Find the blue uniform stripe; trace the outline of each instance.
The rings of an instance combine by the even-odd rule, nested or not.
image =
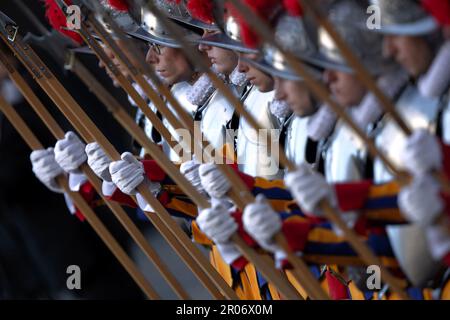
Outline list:
[[[318,254],[325,255],[348,256],[356,256],[356,254],[350,245],[346,242],[332,243],[309,241],[306,246],[304,250],[305,254]],[[367,243],[377,256],[394,257],[393,252],[388,240],[385,236],[380,236],[376,235],[374,236],[370,236],[366,243]]]
[[[369,209],[373,210],[380,209],[389,209],[398,208],[397,201],[397,197],[395,194],[394,196],[375,198],[371,198],[366,201],[365,209]]]
[[[255,196],[259,194],[264,194],[268,199],[275,200],[284,200],[289,201],[293,200],[291,193],[286,189],[278,188],[271,188],[265,189],[267,188],[254,187],[252,191],[252,192]]]

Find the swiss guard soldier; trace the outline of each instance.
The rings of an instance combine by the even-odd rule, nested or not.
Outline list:
[[[246,78],[248,67],[241,70],[243,61],[238,65],[236,51],[240,54],[256,54],[257,50],[250,49],[242,44],[240,40],[239,30],[235,16],[231,15],[228,9],[219,13],[223,16],[223,32],[205,32],[204,36],[198,41],[200,49],[206,51],[212,63],[217,65],[217,71],[224,73],[224,71],[230,72],[231,68],[225,69],[226,63],[225,57],[233,55],[234,70],[228,77],[235,86],[243,87],[241,98],[247,108],[249,99],[251,99],[254,113],[262,116],[263,122],[270,130],[279,121],[270,113],[269,104],[273,98],[273,81],[269,76],[262,73],[258,75],[259,88],[272,93],[270,95],[264,94],[251,84],[247,86]],[[230,114],[228,129],[238,129],[237,141],[238,153],[237,157],[239,162],[239,151],[250,153],[252,158],[241,156],[242,165],[248,167],[249,173],[253,173],[257,170],[263,170],[261,161],[258,157],[254,158],[255,153],[266,154],[265,159],[267,159],[267,144],[263,141],[259,144],[257,133],[246,125],[246,134],[251,137],[250,141],[242,132],[243,119],[238,119],[236,115]],[[213,13],[202,10],[212,1],[188,1],[188,7],[198,18],[208,22],[214,21]],[[256,277],[256,271],[252,265],[247,264],[245,271],[253,289],[253,297],[261,297],[260,289],[264,292],[265,283],[261,281],[262,277]],[[206,105],[202,122],[202,132],[207,136],[209,131],[203,131],[205,127],[205,122],[208,117],[208,112],[213,116],[209,110],[215,107],[214,102],[219,109],[230,104],[224,98],[221,93],[217,93],[217,99],[212,98],[210,104]],[[216,246],[227,264],[231,264],[234,257],[240,256],[239,252],[232,250],[231,246],[220,245]],[[269,284],[269,288],[272,298],[278,295]],[[215,262],[219,261],[220,257],[216,255]],[[278,172],[277,166],[274,172]],[[227,142],[231,140],[221,140]],[[222,270],[227,269],[222,266]]]
[[[417,84],[424,80],[430,70],[439,48],[442,44],[441,35],[437,21],[422,7],[420,2],[407,0],[394,2],[382,1],[371,1],[381,10],[381,27],[376,32],[382,33],[384,37],[384,54],[393,58],[406,70],[410,77],[412,83],[404,89],[396,102],[396,110],[408,126],[418,135],[425,130],[436,134],[443,108],[444,107],[442,97],[427,97],[422,94]],[[422,228],[417,223],[406,226],[388,226],[387,231],[395,254],[404,271],[413,282],[418,283],[422,282],[433,274],[435,264],[430,254],[430,250],[427,246],[411,248],[404,244],[416,239],[426,239]],[[393,120],[385,116],[382,121],[375,139],[377,147],[399,168],[407,168],[411,173],[411,161],[404,161],[405,155],[402,151],[407,140],[404,134]],[[386,182],[392,179],[392,174],[379,159],[375,159],[374,166],[374,182],[379,183]]]
[[[281,173],[276,163],[276,159],[272,159],[269,154],[274,134],[276,139],[281,122],[279,118],[272,114],[270,106],[274,99],[273,80],[268,76],[263,77],[260,73],[260,78],[249,78],[249,86],[241,100],[242,100],[247,111],[254,116],[262,127],[268,133],[270,138],[267,138],[254,130],[243,118],[239,119],[236,115],[233,117],[230,129],[237,129],[236,152],[237,162],[240,170],[250,175],[271,178],[280,177]],[[226,6],[223,19],[223,33],[210,34],[205,36],[199,41],[202,47],[219,47],[236,51],[241,57],[244,55],[255,55],[259,52],[242,44],[236,15],[232,15],[232,8]],[[273,3],[269,0],[267,9],[273,12],[277,11],[276,7],[269,5]],[[254,84],[254,80],[264,81],[259,86]],[[240,67],[243,67],[242,58]]]
[[[264,78],[265,73],[274,76],[274,69],[268,67],[267,62],[260,61],[258,50],[240,44],[239,28],[235,27],[235,21],[240,18],[239,14],[228,16],[227,22],[228,38],[223,44],[217,44],[224,46],[233,44],[235,50],[239,52],[240,56],[239,64],[243,71],[249,73],[248,76],[258,89],[253,88],[245,101],[245,106],[250,112],[259,122],[266,129],[280,129],[281,123],[290,128],[294,127],[298,129],[298,134],[291,134],[292,130],[287,129],[289,138],[284,140],[293,140],[290,144],[293,156],[296,153],[302,155],[298,157],[303,160],[306,157],[302,154],[304,142],[300,143],[301,138],[306,136],[306,121],[300,125],[291,126],[291,121],[283,121],[288,119],[291,113],[287,107],[287,103],[282,103],[274,97],[275,91],[272,91],[274,83],[266,77]],[[244,172],[256,177],[265,177],[271,179],[282,177],[281,172],[274,174],[267,175],[262,171],[272,169],[262,164],[270,161],[259,161],[255,158],[255,152],[251,152],[252,156],[239,158],[240,151],[242,155],[250,150],[261,150],[256,153],[267,153],[267,146],[262,142],[257,140],[257,134],[244,119],[240,119],[237,148],[239,168]],[[252,103],[252,106],[248,105],[250,98],[257,94],[262,94],[263,92],[265,97],[270,94],[272,99],[269,103]],[[280,6],[277,2],[274,6],[272,3],[273,10],[266,10],[270,16],[277,17],[275,13],[280,12]],[[318,107],[314,107],[308,112],[298,111],[299,115],[304,117],[313,113]],[[261,74],[260,78],[252,74],[254,74]],[[245,31],[248,39],[249,30]],[[289,30],[280,30],[280,32],[286,32]],[[293,21],[297,18],[293,18],[289,21]],[[250,68],[255,71],[249,72]],[[312,157],[314,160],[315,154]]]
[[[182,52],[180,44],[175,41],[165,29],[163,23],[152,13],[142,8],[140,18],[141,22],[140,27],[136,32],[129,32],[130,35],[145,41],[149,44],[149,49],[147,55],[147,61],[155,71],[158,76],[164,83],[170,87],[171,92],[188,114],[192,115],[196,111],[196,106],[191,103],[188,98],[193,84],[199,79],[200,75],[188,61]],[[160,10],[179,25],[183,27],[183,36],[186,41],[191,42],[201,34],[201,22],[196,20],[191,17],[184,6],[171,1],[156,1],[156,4]],[[167,142],[162,143],[164,152],[169,155],[172,161],[179,161],[180,159],[176,152],[172,150]],[[177,128],[173,128],[165,118],[163,118],[163,123],[169,130],[172,136],[177,140],[181,136],[176,131]],[[151,132],[151,123],[146,118],[146,131]]]
[[[411,82],[402,92],[397,101],[397,111],[412,130],[425,129],[435,133],[439,122],[439,116],[442,109],[442,103],[439,98],[428,98],[423,96],[416,85],[427,73],[442,42],[438,25],[435,19],[424,10],[418,1],[404,0],[393,2],[379,0],[371,2],[381,9],[381,24],[380,29],[374,29],[374,32],[382,33],[384,37],[383,42],[385,55],[394,59],[408,72]],[[377,145],[397,167],[402,168],[399,150],[405,142],[404,136],[394,121],[385,118],[382,122],[376,140]],[[392,179],[392,175],[379,159],[375,159],[374,176],[376,182],[385,182]]]
[[[212,1],[206,0],[199,0],[195,1],[188,1],[187,5],[192,15],[199,19],[210,27],[204,29],[203,36],[197,41],[200,51],[204,52],[208,57],[211,63],[212,67],[223,79],[228,88],[241,100],[246,97],[247,85],[245,77],[237,68],[238,56],[234,51],[236,44],[229,41],[221,30],[221,25],[217,24],[214,17],[214,13],[210,11],[205,11],[202,9],[210,3],[212,8]],[[197,110],[195,120],[200,122],[200,129],[212,147],[218,151],[228,142],[226,138],[226,129],[230,128],[234,111],[234,107],[231,104],[219,90],[215,90],[209,101]],[[219,14],[220,9],[213,9],[218,11]]]
[[[401,158],[415,178],[412,184],[402,189],[399,195],[399,205],[403,213],[408,220],[423,227],[430,252],[434,261],[439,261],[448,267],[450,258],[450,235],[448,231],[448,213],[449,203],[448,196],[441,189],[434,178],[429,174],[432,170],[444,172],[448,180],[449,173],[448,160],[449,114],[450,78],[448,72],[448,63],[450,55],[450,47],[448,41],[448,27],[450,23],[450,1],[443,1],[426,0],[421,2],[426,10],[434,16],[441,26],[442,33],[447,40],[440,47],[431,64],[419,79],[417,84],[421,94],[426,97],[433,98],[439,98],[444,102],[441,118],[437,125],[436,136],[442,138],[441,142],[429,132],[425,130],[417,131],[406,141]],[[450,299],[450,285],[447,271],[442,278],[439,292],[442,299]]]
[[[346,41],[353,51],[363,62],[373,77],[378,78],[378,83],[391,90],[393,97],[403,86],[407,80],[406,74],[398,70],[397,66],[390,66],[382,57],[382,40],[379,34],[369,32],[360,28],[360,24],[365,23],[364,1],[336,1],[330,9],[328,17],[331,23],[336,26],[337,30]],[[368,129],[368,135],[383,111],[373,102],[372,96],[358,79],[343,57],[326,31],[319,27],[319,48],[326,62],[324,78],[336,101],[342,106],[347,108],[351,117],[358,120],[358,124],[364,129]],[[370,164],[368,164],[366,147],[356,134],[341,121],[339,120],[331,137],[324,137],[327,141],[321,151],[325,158],[324,170],[325,176],[329,182],[341,182],[356,181],[368,178],[372,178]],[[350,16],[354,17],[351,21],[347,19]],[[394,90],[394,86],[399,90]]]

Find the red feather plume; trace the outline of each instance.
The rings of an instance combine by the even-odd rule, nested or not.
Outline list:
[[[260,40],[258,36],[252,29],[246,21],[240,12],[240,11],[235,8],[231,3],[227,3],[226,8],[229,14],[235,18],[239,26],[242,43],[248,47],[252,48],[256,48],[260,45]]]
[[[232,16],[236,18],[237,21],[240,26],[240,30],[242,41],[246,46],[252,48],[256,48],[260,46],[261,42],[260,38],[258,36],[252,29],[240,12],[235,7],[228,3],[227,8]],[[245,2],[253,12],[268,22],[274,17],[272,17],[279,4],[279,0],[245,0]]]
[[[450,0],[422,0],[422,5],[429,13],[435,17],[435,18],[441,25],[446,26],[450,26]]]
[[[211,24],[214,22],[213,11],[213,7],[214,5],[212,0],[188,0],[187,4],[187,8],[191,15],[195,18],[205,23]]]
[[[298,0],[283,0],[283,3],[284,7],[290,16],[302,16],[303,14],[303,10]]]
[[[81,36],[75,32],[63,28],[67,27],[67,20],[65,15],[55,1],[56,0],[45,0],[46,16],[47,19],[52,28],[63,34],[68,37],[75,41],[76,43],[81,44],[83,43]],[[69,6],[71,4],[71,0],[66,0],[66,2]]]
[[[244,2],[256,13],[261,17],[267,20],[270,20],[271,16],[274,12],[275,8],[279,7],[280,1],[278,0],[245,0]]]
[[[126,0],[108,0],[108,4],[114,9],[118,11],[128,12],[129,8],[129,6]]]

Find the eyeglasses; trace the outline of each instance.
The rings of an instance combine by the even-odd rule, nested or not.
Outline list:
[[[161,46],[159,44],[153,43],[149,43],[149,48],[154,50],[157,55],[161,55],[162,51]]]

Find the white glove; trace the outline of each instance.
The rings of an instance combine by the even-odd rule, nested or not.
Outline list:
[[[244,210],[243,217],[243,222],[245,230],[256,240],[261,247],[270,252],[274,253],[280,249],[274,241],[274,237],[281,229],[282,224],[280,216],[275,212],[267,202],[266,198],[260,193],[256,198],[255,202],[247,205]]]
[[[231,264],[240,257],[242,256],[242,254],[233,243],[229,242],[230,243],[222,243],[216,244],[216,246],[223,260],[229,265]]]
[[[296,171],[287,173],[285,177],[285,184],[289,188],[298,204],[306,213],[310,213],[316,216],[321,217],[323,214],[317,206],[321,200],[328,199],[331,205],[336,206],[337,200],[336,202],[335,193],[327,183],[322,175],[313,170],[310,165],[303,163],[298,167]]]
[[[136,187],[140,185],[144,180],[144,168],[142,163],[138,160],[129,152],[126,152],[121,155],[122,160],[118,161],[111,162],[109,169],[112,181],[123,193],[130,195],[136,194]]]
[[[136,197],[137,203],[140,209],[147,212],[155,212],[155,211],[139,192],[136,195]],[[148,188],[149,190],[155,198],[158,198],[158,196],[161,191],[162,187],[160,183],[156,182],[150,182],[152,181],[148,182]]]
[[[215,164],[204,164],[200,165],[199,169],[199,173],[201,181],[203,188],[210,196],[210,197],[219,199],[225,196],[231,187],[230,183],[226,177],[222,174]]]
[[[63,193],[63,190],[59,186],[55,179],[58,176],[65,173],[55,160],[55,157],[53,148],[49,148],[47,149],[37,150],[33,151],[30,155],[30,159],[32,164],[32,170],[38,179],[48,188],[54,192]]]
[[[211,208],[203,209],[198,216],[196,220],[199,227],[206,235],[206,236],[212,240],[217,244],[229,243],[232,235],[236,232],[238,228],[237,224],[224,205],[219,203],[214,205]]]
[[[441,225],[434,225],[426,228],[425,231],[426,236],[431,255],[437,261],[441,261],[450,251],[450,235],[447,228]]]
[[[87,155],[87,162],[90,167],[96,175],[104,181],[111,182],[112,180],[109,170],[109,166],[112,161],[106,154],[99,144],[96,142],[94,142],[86,145],[85,151]]]
[[[442,155],[441,147],[436,137],[424,129],[421,129],[414,132],[411,137],[407,140],[402,153],[402,160],[405,166],[410,173],[419,175],[434,170],[440,170],[442,167],[443,156]]]
[[[422,175],[415,178],[412,183],[401,190],[398,197],[398,205],[404,217],[409,221],[414,223],[418,223],[422,225],[431,225],[444,208],[444,203],[440,196],[440,186],[434,179],[434,178],[428,175]]]
[[[322,105],[318,111],[314,114],[308,122],[308,135],[312,140],[317,141],[328,137],[332,131],[335,126],[337,119],[337,115],[326,105]]]
[[[55,151],[55,159],[59,166],[63,168],[66,172],[71,173],[79,173],[78,168],[87,160],[87,156],[85,152],[85,146],[76,134],[70,131],[65,134],[65,138],[58,140],[55,146],[54,153]]]
[[[180,169],[180,171],[186,178],[199,192],[204,194],[206,192],[205,191],[202,186],[200,178],[199,171],[200,163],[199,163],[194,159],[185,162],[181,164]]]

